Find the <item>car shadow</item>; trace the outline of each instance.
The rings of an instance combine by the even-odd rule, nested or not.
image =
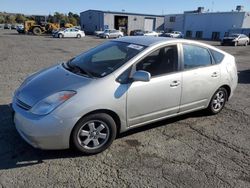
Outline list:
[[[243,84],[250,84],[250,69],[246,70],[238,71],[238,83]]]
[[[69,158],[86,157],[76,151],[71,149],[65,150],[59,150],[49,151],[36,149],[27,144],[19,135],[16,130],[14,123],[12,119],[12,111],[9,105],[0,105],[0,165],[0,170],[5,169],[11,169],[25,167],[39,164],[43,163],[47,160]],[[121,134],[116,138],[118,139],[144,131],[167,125],[187,118],[204,116],[204,112],[197,112],[166,120],[151,124],[148,126],[139,127]]]

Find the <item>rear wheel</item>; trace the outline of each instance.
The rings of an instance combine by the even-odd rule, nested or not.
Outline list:
[[[238,46],[238,42],[235,42],[234,45],[235,47]]]
[[[107,35],[104,37],[107,39],[109,39],[109,36]]]
[[[224,88],[219,88],[215,93],[212,98],[208,107],[207,110],[209,113],[210,114],[216,114],[220,112],[224,107],[227,100],[228,96],[227,90]]]
[[[248,43],[250,42],[246,41],[245,44],[245,46],[248,46]]]
[[[42,32],[41,28],[37,27],[36,27],[34,28],[33,29],[33,34],[36,35],[41,35],[42,33]]]
[[[81,38],[81,35],[79,34],[77,34],[77,38]]]
[[[103,151],[109,147],[115,138],[116,137],[116,133],[117,131],[115,122],[112,117],[106,114],[102,113],[97,113],[99,114],[92,114],[83,118],[82,120],[77,123],[72,132],[71,139],[73,146],[79,151],[84,154],[95,154]]]

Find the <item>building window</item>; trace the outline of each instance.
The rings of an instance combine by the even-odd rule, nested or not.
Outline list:
[[[175,22],[176,21],[176,17],[175,16],[171,16],[169,19],[170,22]]]
[[[84,23],[82,26],[82,29],[86,28],[85,27]]]
[[[203,38],[203,32],[201,31],[197,31],[196,34],[196,38],[199,39]]]
[[[212,32],[212,38],[210,39],[215,40],[220,40],[220,32]]]
[[[188,30],[187,32],[186,30],[186,37],[188,38],[192,38],[192,31]]]

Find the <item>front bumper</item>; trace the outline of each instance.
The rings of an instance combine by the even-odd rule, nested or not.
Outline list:
[[[225,45],[233,45],[237,42],[236,41],[230,40],[227,40],[220,42]]]
[[[13,102],[12,107],[14,111],[14,122],[17,130],[20,135],[24,140],[35,148],[43,149],[47,150],[68,149],[70,146],[70,135],[73,128],[77,120],[75,119],[66,119],[60,118],[54,115],[50,114],[46,116],[36,116],[24,110],[18,106]]]

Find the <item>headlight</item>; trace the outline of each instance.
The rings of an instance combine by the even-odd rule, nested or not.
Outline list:
[[[50,113],[60,105],[75,95],[77,93],[74,91],[62,91],[57,93],[56,93],[42,100],[36,104],[31,108],[30,112],[37,115],[46,115]]]

